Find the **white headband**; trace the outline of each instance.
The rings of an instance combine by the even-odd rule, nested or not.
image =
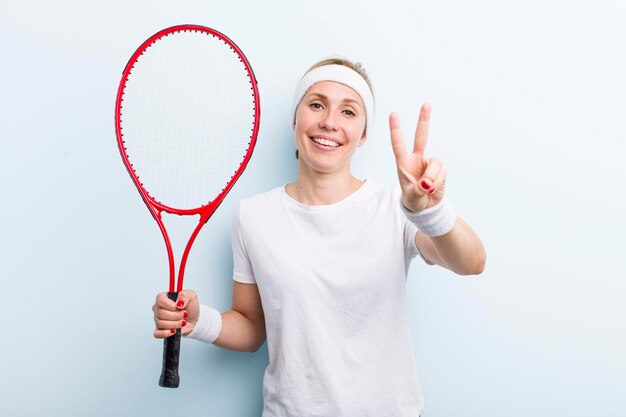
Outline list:
[[[332,64],[318,67],[305,74],[296,87],[292,108],[293,120],[295,120],[295,114],[298,106],[303,97],[310,87],[316,83],[323,81],[334,81],[345,85],[356,91],[360,96],[364,104],[366,116],[366,137],[370,139],[370,132],[372,131],[374,119],[374,101],[372,93],[367,83],[361,75],[355,71],[343,65]]]

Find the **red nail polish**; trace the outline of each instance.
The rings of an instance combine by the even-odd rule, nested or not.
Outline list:
[[[188,313],[186,312],[184,312],[184,316],[182,317],[187,318],[188,317]]]
[[[421,183],[421,186],[425,189],[427,190],[431,188],[430,187],[426,181],[424,179]]]
[[[175,329],[171,329],[171,333],[173,334],[177,332],[176,331]]]
[[[434,188],[430,190],[429,193],[430,194],[434,193],[435,192],[435,188]]]
[[[182,307],[184,304],[185,303],[181,300],[182,301],[178,301],[177,306],[178,307]]]
[[[185,325],[187,324],[186,321],[183,320],[181,324],[181,327],[187,326]]]

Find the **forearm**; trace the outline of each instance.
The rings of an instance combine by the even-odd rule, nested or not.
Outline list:
[[[416,244],[422,253],[430,261],[461,275],[474,275],[479,274],[484,270],[486,258],[485,250],[477,234],[460,218],[456,214],[452,208],[446,201],[442,200],[437,205],[417,213],[412,212],[402,206],[407,218],[416,225],[420,233],[416,233]]]
[[[446,268],[447,268],[460,275],[474,275],[479,274],[484,270],[486,259],[486,254],[482,243],[477,235],[468,224],[464,222],[461,218],[457,217],[453,228],[447,233],[443,235],[430,238],[434,249]]]
[[[198,317],[196,321],[189,321],[187,329],[192,329],[185,335],[191,338],[207,343],[214,344],[225,349],[246,352],[254,352],[262,345],[265,339],[265,323],[262,315],[257,319],[249,317],[234,309],[221,313],[215,309],[204,305],[200,305]]]
[[[254,352],[258,350],[264,342],[266,337],[265,330],[265,325],[263,319],[254,320],[245,316],[239,312],[234,310],[230,310],[222,313],[222,327],[218,337],[213,343],[217,346],[226,349],[243,352]]]

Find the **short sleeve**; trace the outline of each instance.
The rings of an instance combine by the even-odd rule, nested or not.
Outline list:
[[[233,218],[231,233],[231,238],[233,258],[233,279],[239,282],[249,284],[256,284],[253,269],[249,258],[244,235],[244,227],[242,223],[241,208],[241,201],[237,206]]]

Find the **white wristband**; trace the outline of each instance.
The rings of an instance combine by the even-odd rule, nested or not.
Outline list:
[[[199,310],[199,316],[192,332],[186,336],[206,343],[213,343],[219,336],[222,326],[222,320],[221,313],[215,309],[202,304],[200,304]]]
[[[434,206],[416,213],[410,211],[400,202],[401,207],[407,217],[418,229],[422,233],[430,237],[434,237],[443,235],[449,232],[454,226],[456,222],[456,215],[454,210],[448,203],[445,196],[438,204]]]

